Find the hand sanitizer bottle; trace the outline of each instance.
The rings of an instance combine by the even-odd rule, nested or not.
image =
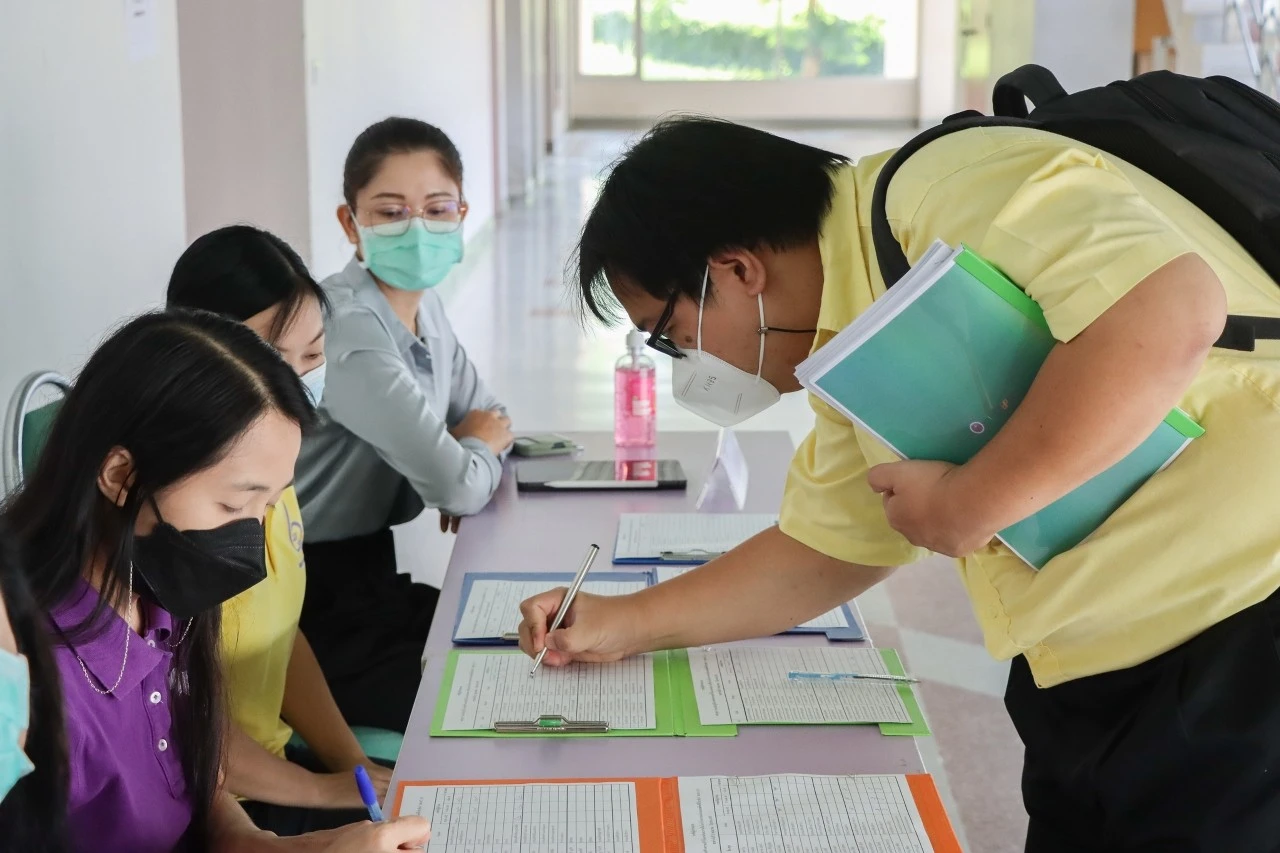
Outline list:
[[[656,402],[655,363],[644,353],[646,334],[639,330],[631,330],[627,336],[628,353],[618,360],[615,369],[615,444],[620,447],[653,447],[656,440]]]

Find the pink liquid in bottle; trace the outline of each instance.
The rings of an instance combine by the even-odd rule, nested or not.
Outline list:
[[[644,352],[645,334],[634,329],[627,337],[628,351],[617,363],[615,369],[615,444],[620,447],[653,447],[656,441],[656,399],[655,364]]]

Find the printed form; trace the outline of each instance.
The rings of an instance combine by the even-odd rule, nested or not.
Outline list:
[[[758,851],[803,851],[807,853],[930,853],[934,850],[905,776],[824,776],[780,775],[756,777],[680,777],[679,796],[684,831],[685,853],[754,853]]]
[[[811,629],[847,628],[853,626],[843,607],[838,607],[826,613],[797,627]],[[660,583],[679,576],[697,567],[691,566],[657,566],[655,570],[656,580]]]
[[[628,782],[606,783],[546,783],[498,785],[405,785],[399,815],[419,815],[431,821],[432,831],[426,853],[563,853],[567,851],[590,851],[594,853],[640,853],[640,834],[635,783]]]
[[[487,580],[477,579],[472,582],[466,603],[454,636],[455,640],[469,640],[499,638],[517,633],[521,621],[520,606],[523,601],[557,586],[544,580],[537,581]],[[582,586],[583,591],[598,595],[623,595],[644,589],[647,585],[643,580],[629,581],[587,581]]]
[[[620,516],[614,560],[655,560],[670,554],[673,559],[683,554],[694,559],[710,559],[728,551],[755,535],[777,523],[778,516],[771,514],[728,513],[724,514],[674,513],[637,514],[625,513]]]
[[[531,660],[523,654],[504,652],[459,653],[442,727],[446,731],[490,730],[497,721],[533,721],[544,715],[561,715],[571,721],[604,721],[613,729],[656,729],[654,660],[648,654],[607,664],[577,663],[561,668],[542,666],[535,677],[530,677]]]
[[[910,722],[910,716],[894,683],[869,680],[824,681],[798,681],[787,678],[790,671],[837,673],[889,674],[880,650],[872,649],[744,647],[689,649],[688,654],[701,724],[838,724]]]

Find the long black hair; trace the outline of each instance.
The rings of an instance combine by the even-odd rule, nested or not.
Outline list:
[[[110,609],[124,605],[139,513],[159,491],[217,463],[260,417],[274,410],[307,429],[315,416],[299,378],[267,343],[246,326],[209,313],[166,311],[138,316],[110,336],[89,359],[56,417],[37,466],[3,513],[18,542],[37,604],[47,612],[70,595],[84,571],[97,560],[102,564],[101,602],[84,623],[67,631],[66,642],[107,629]],[[196,616],[175,652],[173,665],[186,689],[175,690],[173,711],[194,816],[186,839],[191,851],[205,851],[223,753],[224,719],[218,651],[220,607]],[[96,482],[103,462],[114,448],[125,448],[133,457],[134,475],[124,503],[118,507],[101,493]]]
[[[59,674],[53,659],[45,616],[36,603],[20,567],[17,550],[4,526],[0,523],[0,591],[19,652],[27,658],[30,675],[30,721],[24,750],[36,769],[19,781],[0,804],[0,836],[7,850],[59,853],[69,851],[65,822],[68,772]]]
[[[568,270],[582,314],[608,324],[619,317],[619,304],[613,289],[621,283],[664,301],[676,294],[698,300],[707,259],[720,250],[761,248],[788,249],[817,238],[834,196],[833,173],[849,161],[843,156],[728,121],[698,116],[676,116],[658,123],[613,165],[583,229]]]
[[[269,232],[249,225],[240,224],[223,227],[202,235],[186,249],[175,264],[167,289],[166,300],[168,307],[209,311],[242,322],[274,306],[280,306],[267,335],[268,342],[276,343],[308,298],[315,298],[326,315],[331,304],[301,258],[284,240]]]

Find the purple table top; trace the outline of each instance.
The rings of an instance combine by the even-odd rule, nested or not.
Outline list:
[[[712,461],[717,435],[710,431],[661,434],[656,456],[680,460],[690,481],[687,492],[540,494],[517,494],[512,477],[507,476],[486,511],[462,523],[427,643],[425,671],[395,773],[392,791],[400,780],[501,779],[707,775],[898,773],[924,772],[914,738],[881,736],[875,726],[743,726],[734,738],[487,739],[429,737],[429,730],[449,650],[464,574],[477,571],[576,571],[587,545],[596,541],[603,549],[596,566],[608,570],[620,512],[690,512]],[[793,447],[785,432],[741,432],[737,435],[750,467],[750,486],[745,512],[777,512]],[[615,451],[610,434],[585,432],[574,436],[586,448],[582,458],[613,458]],[[752,641],[785,645],[828,644],[822,635],[793,635]]]

